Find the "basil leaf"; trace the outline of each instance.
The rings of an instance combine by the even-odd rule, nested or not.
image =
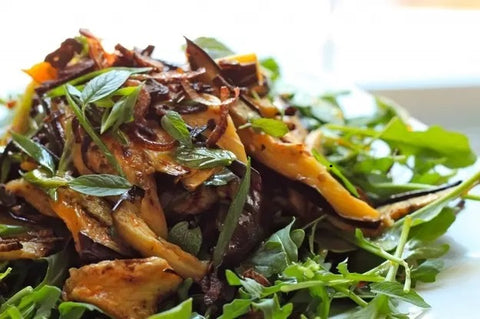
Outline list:
[[[277,80],[280,76],[280,68],[278,64],[275,60],[274,58],[270,57],[263,59],[260,61],[260,65],[268,71],[268,75],[271,80],[273,81]]]
[[[192,143],[188,128],[187,127],[180,114],[174,111],[167,111],[165,115],[162,117],[161,122],[162,128],[171,136],[182,144],[191,147]]]
[[[83,175],[76,178],[69,182],[68,181],[68,185],[71,189],[83,194],[95,196],[100,197],[121,195],[128,191],[132,186],[126,179],[120,176],[115,175],[103,174],[93,174],[91,175]]]
[[[225,168],[223,170],[218,173],[213,175],[211,178],[204,182],[204,185],[209,186],[221,186],[226,185],[233,180],[237,179],[237,177],[234,173],[229,170]]]
[[[251,120],[250,119],[251,126],[254,128],[262,130],[265,133],[274,137],[282,137],[289,132],[288,126],[283,121],[275,119],[267,118],[256,118]]]
[[[428,260],[424,262],[417,267],[412,269],[411,273],[411,277],[413,282],[417,281],[426,282],[435,282],[436,277],[443,267],[443,263],[441,260],[437,260]]]
[[[110,113],[104,122],[102,119],[101,131],[99,132],[102,134],[112,127],[117,131],[118,127],[124,123],[128,123],[133,121],[134,117],[134,107],[136,103],[139,93],[143,86],[138,86],[132,93],[122,98],[114,104]]]
[[[61,303],[58,307],[58,310],[60,314],[60,319],[78,319],[82,318],[85,311],[96,311],[103,314],[103,311],[97,307],[91,304],[79,302],[66,301]]]
[[[192,168],[205,169],[212,168],[220,166],[227,166],[237,159],[234,154],[230,151],[221,149],[211,149],[204,147],[196,147],[192,148],[184,147],[178,147],[175,154],[177,162],[188,167]]]
[[[81,100],[84,105],[97,101],[111,94],[123,85],[128,78],[131,74],[131,72],[124,70],[113,70],[102,74],[96,77],[89,81],[83,90],[81,94]]]
[[[108,68],[99,70],[88,73],[84,75],[71,80],[66,83],[67,84],[73,86],[83,83],[93,78],[105,73],[116,70],[119,71],[127,71],[131,74],[143,73],[148,72],[153,69],[149,67],[142,68],[124,67],[112,67]],[[48,97],[54,97],[61,96],[65,95],[65,85],[62,85],[51,90],[46,93]],[[70,93],[75,96],[72,92]]]
[[[11,131],[10,133],[13,141],[16,146],[23,152],[33,159],[39,164],[43,167],[48,170],[51,175],[55,174],[55,170],[56,166],[54,158],[44,146],[34,142],[28,138],[24,136]]]
[[[213,263],[215,266],[219,266],[228,247],[228,245],[237,226],[239,218],[243,210],[250,188],[251,170],[250,161],[247,162],[245,174],[240,184],[236,195],[230,205],[228,210],[213,253]]]
[[[261,273],[267,277],[280,273],[291,263],[298,261],[298,250],[302,243],[305,235],[304,231],[301,229],[291,230],[295,220],[294,220],[285,227],[279,230],[268,238],[265,242],[252,256],[247,263],[254,266],[255,270]]]
[[[104,154],[108,161],[115,169],[120,175],[124,175],[123,171],[114,156],[96,133],[91,124],[71,95],[71,93],[73,86],[66,84],[65,89],[67,101],[70,107],[74,113],[83,129],[84,129],[93,141],[100,149]]]
[[[193,42],[203,49],[211,58],[215,59],[223,57],[234,54],[234,52],[224,44],[217,40],[217,39],[209,37],[200,37],[196,39]]]
[[[64,178],[56,176],[49,177],[43,172],[37,169],[28,172],[23,174],[22,177],[28,182],[41,188],[46,189],[53,189],[64,186],[68,185],[68,180]]]
[[[344,175],[338,168],[331,163],[322,155],[317,151],[316,150],[312,150],[312,154],[316,160],[327,168],[327,170],[331,172],[341,180],[347,190],[352,194],[357,197],[360,197],[356,188]]]
[[[403,289],[403,285],[397,282],[389,282],[385,281],[385,282],[372,283],[370,286],[370,290],[375,293],[376,293],[399,299],[423,308],[430,308],[430,305],[424,301],[424,299],[414,291],[405,292]]]
[[[200,227],[190,228],[188,221],[182,221],[173,226],[170,230],[168,236],[168,241],[177,245],[190,254],[197,255],[201,247],[202,243],[202,233]]]
[[[175,307],[174,307],[161,313],[156,314],[149,317],[147,318],[150,319],[190,319],[192,315],[192,298],[190,298]]]
[[[223,314],[217,319],[232,319],[237,318],[245,314],[250,310],[250,306],[252,302],[250,299],[234,299],[231,303],[225,304],[223,307]]]

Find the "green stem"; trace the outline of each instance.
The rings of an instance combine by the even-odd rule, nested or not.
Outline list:
[[[439,209],[446,205],[449,202],[465,194],[479,182],[480,178],[480,170],[474,174],[468,179],[463,182],[448,193],[442,196],[433,202],[426,206],[409,215],[413,222],[420,220],[424,215],[428,215],[432,210]],[[396,221],[394,227],[398,227],[406,221],[406,217]]]
[[[477,201],[480,201],[480,195],[468,194],[464,195],[463,194],[462,198],[465,199]]]
[[[122,177],[126,177],[122,169],[114,156],[100,138],[94,130],[91,124],[84,114],[80,108],[69,93],[67,88],[65,88],[66,96],[68,103],[75,114],[80,124],[90,137],[97,146],[101,149],[108,161]]]
[[[362,307],[366,307],[368,304],[368,303],[352,291],[344,287],[340,286],[336,287],[332,287],[337,291],[342,293],[349,297],[349,298],[360,306]]]
[[[401,259],[406,243],[408,239],[408,236],[412,222],[412,220],[408,214],[403,225],[401,235],[394,256],[397,258]],[[389,281],[394,281],[399,267],[400,263],[393,263],[390,268],[385,280]],[[405,271],[406,275],[404,291],[408,292],[410,288],[410,269],[407,263],[405,267]],[[402,264],[405,263],[402,259]]]

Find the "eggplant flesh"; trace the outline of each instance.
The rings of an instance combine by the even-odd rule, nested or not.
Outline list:
[[[66,282],[62,292],[65,300],[90,303],[98,307],[114,318],[123,319],[141,319],[149,317],[156,312],[158,303],[176,290],[182,281],[181,277],[176,274],[164,259],[156,257],[151,258],[104,261],[79,268],[70,268],[70,277]]]
[[[270,167],[277,172],[293,180],[299,181],[316,190],[332,207],[337,214],[346,219],[369,222],[378,222],[381,218],[380,213],[365,202],[352,196],[327,170],[324,166],[317,162],[307,150],[303,144],[286,143],[265,134],[256,132],[250,128],[237,131],[248,153],[260,162]],[[221,79],[221,71],[218,65],[199,47],[191,41],[187,39],[187,57],[192,70],[202,67],[206,69],[205,73],[200,76],[200,80],[213,85]],[[236,127],[243,125],[251,118],[259,117],[257,111],[245,102],[245,98],[241,98],[229,111]]]

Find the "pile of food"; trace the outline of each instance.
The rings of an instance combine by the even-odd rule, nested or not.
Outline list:
[[[465,136],[436,127],[415,132],[401,109],[383,98],[370,98],[375,108],[366,116],[348,117],[344,111],[352,105],[349,91],[317,95],[282,90],[278,66],[271,57],[260,61],[255,54],[236,55],[215,39],[203,38],[186,42],[187,65],[177,66],[152,57],[154,46],[133,50],[118,44],[112,54],[105,51],[98,39],[85,29],[79,37],[67,39],[42,62],[25,71],[34,79],[20,98],[3,103],[13,108],[15,115],[3,140],[0,158],[0,290],[0,318],[70,318],[93,317],[132,318],[324,318],[341,312],[357,318],[402,317],[397,305],[400,300],[426,309],[430,306],[413,289],[418,282],[433,282],[449,246],[435,243],[455,219],[469,190],[478,183],[479,173],[462,182],[455,178],[456,169],[472,165],[476,159]]]

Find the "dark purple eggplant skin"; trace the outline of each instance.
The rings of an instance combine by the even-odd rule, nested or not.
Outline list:
[[[81,249],[79,253],[80,259],[85,263],[91,263],[98,262],[104,260],[108,260],[121,259],[126,257],[114,251],[107,247],[106,247],[99,243],[95,242],[90,238],[86,235],[80,232],[78,236]]]
[[[257,170],[251,168],[251,180],[249,192],[243,211],[239,218],[238,225],[235,230],[230,241],[228,248],[224,256],[223,263],[224,266],[237,266],[256,248],[269,232],[272,223],[269,217],[269,213],[264,206],[262,186],[262,180]],[[236,160],[229,168],[238,176],[243,177],[245,170],[244,164]]]

